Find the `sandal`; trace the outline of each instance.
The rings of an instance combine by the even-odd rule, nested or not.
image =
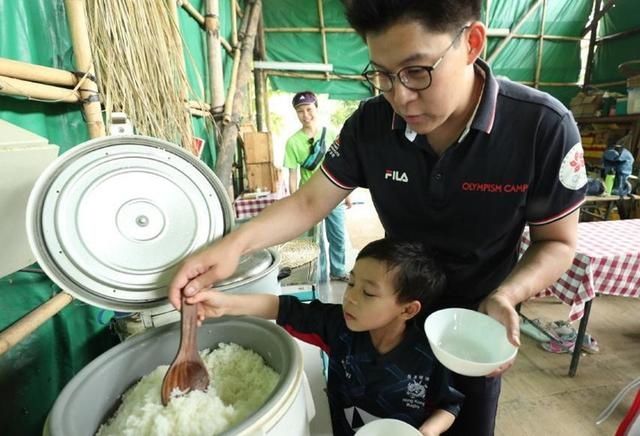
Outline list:
[[[574,349],[575,343],[574,341],[561,341],[549,340],[551,341],[540,343],[541,347],[546,351],[559,354],[562,353],[572,353]]]
[[[561,321],[553,321],[547,324],[547,330],[550,331],[553,336],[557,337],[559,341],[565,342],[570,341],[575,342],[577,336],[577,332],[575,328],[565,321],[559,320]]]
[[[559,341],[552,340],[540,344],[542,348],[546,351],[554,353],[573,353],[575,345],[575,340],[563,341]],[[599,352],[599,345],[595,338],[589,334],[585,333],[581,350],[588,353],[593,354]]]
[[[582,350],[588,353],[592,354],[596,353],[600,351],[598,343],[594,337],[587,333],[585,333],[585,334],[582,346]]]

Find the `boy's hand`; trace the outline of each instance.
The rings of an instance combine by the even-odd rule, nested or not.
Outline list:
[[[197,306],[198,328],[206,318],[214,318],[222,316],[228,313],[229,310],[228,303],[229,296],[219,291],[211,290],[199,292],[193,296],[184,298],[187,304],[196,304]]]

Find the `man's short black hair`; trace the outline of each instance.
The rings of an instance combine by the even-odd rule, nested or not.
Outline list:
[[[463,26],[469,23],[480,19],[482,0],[342,0],[345,5],[347,19],[353,28],[364,38],[370,33],[381,33],[393,25],[401,22],[414,21],[420,22],[428,31],[447,33],[454,33]]]
[[[374,259],[384,263],[387,267],[388,272],[393,276],[392,282],[397,295],[397,300],[401,303],[417,300],[421,302],[423,309],[432,305],[441,295],[446,285],[445,275],[431,254],[422,243],[402,241],[387,239],[380,239],[367,244],[359,253],[356,260],[368,258]]]

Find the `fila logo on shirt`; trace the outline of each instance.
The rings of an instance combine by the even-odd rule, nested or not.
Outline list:
[[[384,178],[386,180],[390,179],[394,181],[406,183],[409,181],[406,172],[401,172],[397,170],[387,170],[386,169]]]

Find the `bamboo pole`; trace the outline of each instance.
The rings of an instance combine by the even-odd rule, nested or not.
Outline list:
[[[291,72],[279,70],[273,70],[265,69],[260,71],[262,71],[266,73],[270,76],[289,77],[293,78],[316,79],[324,79],[325,77],[324,73],[307,73]],[[330,80],[352,80],[361,81],[366,80],[360,75],[338,75],[329,73]]]
[[[176,31],[180,35],[180,31],[179,18],[177,4],[174,0],[167,0]],[[191,129],[189,129],[186,137],[182,137],[181,141],[183,148],[193,153],[194,151],[193,137]],[[183,60],[180,66],[186,77],[186,68],[184,62],[185,57],[181,40],[177,47],[178,47],[178,58]],[[180,93],[182,101],[188,101],[189,92],[186,84],[177,91]],[[189,111],[184,111],[184,116],[186,121],[190,126],[191,118]]]
[[[498,45],[493,51],[487,60],[488,63],[492,62],[497,56],[506,46],[513,37],[514,35],[526,21],[529,16],[541,5],[542,0],[537,0],[530,7],[519,19],[516,23],[511,29],[509,33]]]
[[[94,79],[95,73],[90,46],[85,7],[85,0],[65,0],[65,6],[69,24],[69,28],[74,54],[74,64],[77,71],[88,76],[80,90],[80,94],[83,104],[83,109],[90,137],[93,138],[101,137],[106,135],[105,126],[102,118],[98,87]]]
[[[38,307],[9,327],[0,333],[0,356],[14,346],[65,307],[73,300],[72,296],[65,292],[60,292],[49,300]]]
[[[39,65],[22,62],[0,57],[0,75],[28,81],[64,87],[74,87],[78,82],[77,77],[72,73],[68,71]]]
[[[488,29],[490,26],[490,16],[491,4],[492,0],[485,0],[485,15],[486,13],[485,19],[485,23]],[[486,58],[487,54],[488,46],[488,35],[485,39],[484,44],[482,58]]]
[[[242,40],[242,50],[239,56],[240,60],[237,81],[237,86],[239,90],[234,96],[232,118],[224,124],[222,139],[216,164],[215,172],[229,193],[231,198],[233,198],[232,169],[238,137],[238,127],[237,118],[239,118],[238,112],[243,107],[243,103],[245,99],[245,90],[252,72],[251,68],[257,28],[261,11],[261,0],[257,0],[252,4],[251,2],[247,3],[247,7],[243,21],[247,21],[247,25],[243,27],[246,31]]]
[[[201,27],[205,25],[205,17],[198,11],[194,8],[188,0],[177,0],[177,5],[181,6],[192,18],[198,22]]]
[[[219,0],[207,0],[205,8],[206,12],[205,25],[205,29],[207,33],[208,65],[209,69],[209,80],[210,104],[214,114],[218,114],[224,111],[225,98],[224,89],[224,81],[223,64],[220,40]]]
[[[239,6],[236,0],[232,0],[231,21],[231,46],[235,48],[238,44],[237,14],[238,14]]]
[[[54,103],[54,102],[77,103],[80,101],[80,94],[75,90],[37,83],[13,78],[0,75],[0,94],[27,98],[27,99]]]
[[[326,34],[324,22],[323,0],[317,0],[317,4],[319,20],[320,29],[321,37],[322,50],[323,64],[329,64],[328,58],[327,43],[326,38]],[[325,72],[325,80],[329,80],[328,72]]]
[[[547,0],[543,0],[542,6],[540,28],[538,43],[538,50],[537,57],[535,74],[534,83],[534,88],[539,88],[539,84],[540,80],[542,64],[543,55],[544,37],[546,12]]]
[[[598,25],[599,23],[599,19],[594,21],[590,27],[591,31],[589,42],[587,58],[584,78],[583,89],[585,89],[590,85],[593,60],[595,53],[595,49]],[[594,0],[594,9],[593,13],[594,17],[600,17],[599,13],[601,9],[602,1],[600,0]]]
[[[297,28],[287,27],[272,27],[270,28],[265,28],[265,32],[270,33],[280,33],[284,32],[291,33],[320,33],[322,28],[316,27],[301,27]],[[327,27],[324,32],[333,33],[355,33],[355,30],[351,28],[339,28]]]
[[[267,105],[267,75],[262,71],[254,68],[255,103],[257,130],[263,132],[269,131],[268,130],[269,123]],[[266,53],[263,17],[261,13],[259,20],[254,53],[254,58],[258,60],[266,60]]]

